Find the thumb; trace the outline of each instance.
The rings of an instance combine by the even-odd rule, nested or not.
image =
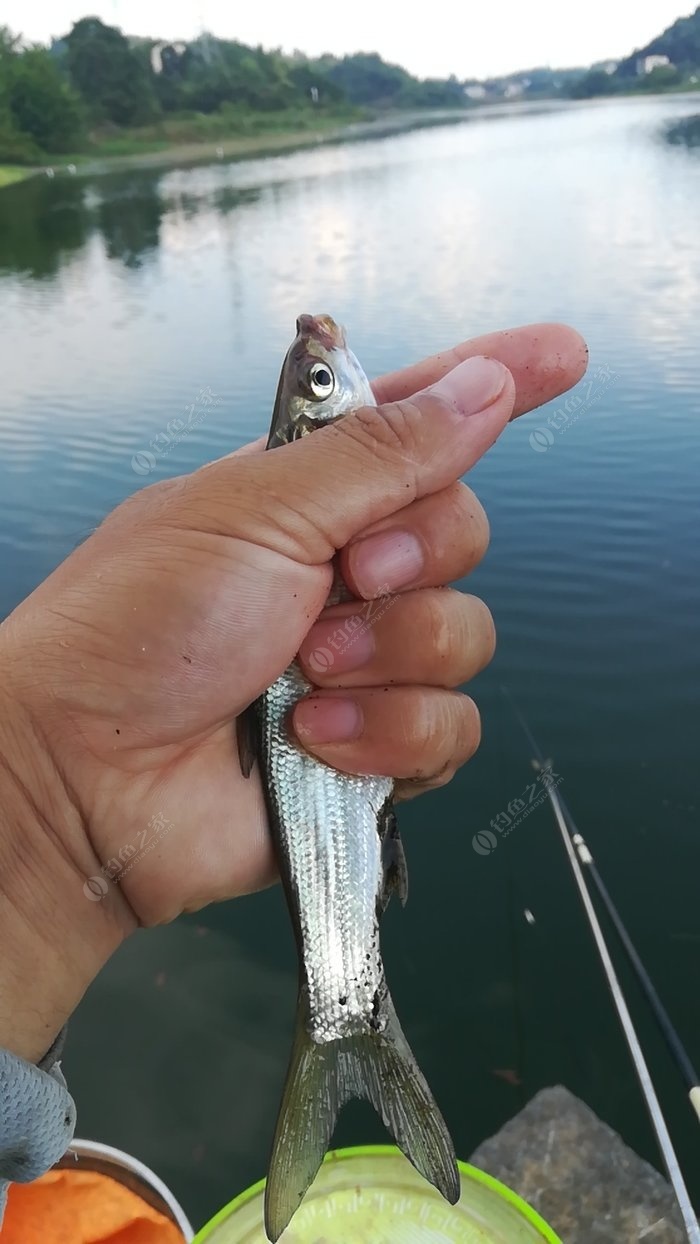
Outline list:
[[[310,565],[323,563],[368,525],[390,516],[414,500],[448,487],[473,465],[494,442],[513,414],[516,387],[508,369],[495,359],[479,356],[467,359],[433,385],[408,399],[372,407],[363,407],[313,434],[264,454],[230,455],[189,477],[197,493],[198,511],[206,510],[208,522],[222,534],[241,536]]]

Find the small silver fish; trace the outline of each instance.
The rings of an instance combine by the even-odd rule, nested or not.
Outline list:
[[[255,755],[259,760],[278,860],[298,947],[300,975],[295,1038],[274,1139],[265,1195],[265,1227],[270,1242],[278,1241],[311,1184],[327,1151],[340,1108],[351,1098],[368,1098],[409,1160],[452,1204],[459,1199],[460,1185],[453,1146],[446,1127],[403,1034],[388,991],[379,946],[379,920],[394,890],[404,903],[408,892],[405,861],[392,804],[392,778],[347,776],[315,760],[291,737],[288,727],[289,710],[312,688],[295,662],[259,700],[239,739],[243,771],[249,772]],[[347,411],[375,402],[367,377],[346,344],[344,333],[329,316],[300,316],[296,335],[282,368],[267,448],[285,444],[340,418]],[[337,575],[329,600],[349,599],[347,589]]]

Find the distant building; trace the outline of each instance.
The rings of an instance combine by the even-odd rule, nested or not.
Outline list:
[[[507,99],[513,99],[522,96],[525,88],[521,83],[515,82],[511,82],[506,85],[504,92],[504,97]]]
[[[649,74],[655,69],[663,67],[673,67],[668,55],[656,54],[638,58],[636,65],[637,73],[640,77]]]
[[[172,65],[172,61],[183,55],[186,50],[187,46],[184,42],[169,43],[164,41],[153,45],[150,55],[150,61],[152,70],[154,74],[158,75],[162,73],[164,68],[164,61]]]
[[[467,97],[473,100],[483,100],[487,94],[486,88],[481,83],[474,83],[464,87],[464,92]]]

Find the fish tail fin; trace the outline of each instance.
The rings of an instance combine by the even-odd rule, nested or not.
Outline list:
[[[317,1172],[327,1151],[341,1104],[337,1074],[337,1042],[318,1044],[313,1042],[307,1031],[305,1021],[307,1009],[301,995],[298,1001],[296,1031],[276,1127],[265,1190],[264,1213],[265,1228],[268,1239],[275,1244],[293,1216]]]
[[[391,998],[387,993],[382,1010],[387,1022],[384,1031],[356,1038],[353,1042],[363,1089],[356,1095],[368,1097],[396,1144],[423,1177],[437,1189],[449,1203],[456,1204],[460,1195],[460,1179],[454,1147],[448,1129],[400,1026]]]
[[[331,1139],[339,1110],[350,1098],[368,1098],[400,1149],[416,1168],[452,1205],[460,1198],[460,1182],[455,1153],[448,1130],[401,1029],[391,1000],[387,993],[382,1011],[387,1022],[382,1031],[362,1034],[322,1044],[311,1041],[303,1021],[303,1003],[299,1005],[295,1038],[275,1134],[265,1193],[265,1229],[270,1241],[275,1244],[293,1216],[319,1169]]]

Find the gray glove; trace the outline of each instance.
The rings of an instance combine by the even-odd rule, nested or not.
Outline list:
[[[8,1183],[13,1182],[29,1182],[43,1174],[62,1157],[72,1140],[76,1121],[76,1107],[68,1092],[59,1061],[65,1035],[65,1028],[39,1064],[35,1065],[8,1051],[0,1049],[0,1223],[4,1212]]]

